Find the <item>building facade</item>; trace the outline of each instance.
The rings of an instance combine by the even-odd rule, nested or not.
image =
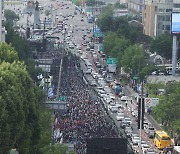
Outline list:
[[[178,0],[145,0],[144,5],[144,9],[142,12],[142,21],[144,28],[143,27],[144,33],[144,34],[148,35],[154,38],[155,37],[163,34],[166,32],[170,32],[171,26],[171,13],[174,12],[179,12],[180,10],[180,1]]]
[[[142,12],[144,5],[144,0],[127,0],[128,6],[128,8],[129,12],[136,16],[142,17],[140,16],[142,16]]]

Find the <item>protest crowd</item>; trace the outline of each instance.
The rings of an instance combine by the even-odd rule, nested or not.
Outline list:
[[[53,137],[56,143],[69,143],[74,144],[74,148],[77,154],[85,154],[87,149],[87,139],[94,138],[114,138],[118,137],[114,127],[112,125],[108,119],[107,115],[106,115],[101,107],[100,101],[98,99],[93,99],[91,95],[92,95],[91,88],[85,84],[81,76],[79,75],[75,66],[77,62],[77,57],[72,57],[70,60],[66,57],[64,57],[62,77],[61,80],[61,85],[60,92],[62,96],[66,96],[68,104],[67,112],[63,113],[55,112],[54,117]]]

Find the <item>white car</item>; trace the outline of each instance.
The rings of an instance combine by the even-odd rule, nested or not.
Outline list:
[[[132,111],[132,116],[134,117],[138,116],[138,112],[136,111]]]
[[[123,120],[124,118],[124,113],[118,113],[116,117],[116,120],[119,121]]]
[[[114,107],[111,107],[111,112],[113,113],[117,113],[118,112],[118,108],[116,106],[112,106]]]
[[[132,139],[133,146],[134,145],[138,145],[138,144],[140,141],[140,137],[138,136],[134,136]]]
[[[116,102],[116,107],[118,108],[122,108],[122,104],[117,104]]]
[[[108,98],[104,101],[107,101],[105,102],[109,104],[113,101],[112,100],[111,98]]]
[[[144,144],[142,147],[142,153],[145,154],[145,153],[149,148],[150,150],[150,146],[148,144]]]
[[[121,101],[127,101],[128,99],[128,97],[127,96],[123,96],[119,99],[121,99]]]

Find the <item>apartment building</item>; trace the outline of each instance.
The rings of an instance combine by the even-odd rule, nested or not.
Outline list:
[[[174,12],[180,11],[180,0],[145,0],[144,3],[144,8],[142,12],[142,19],[144,34],[148,35],[154,38],[155,37],[165,33],[166,32],[170,32],[171,22],[171,13]]]
[[[128,6],[128,8],[129,12],[136,16],[142,17],[140,16],[142,16],[142,12],[144,4],[144,0],[127,0]]]

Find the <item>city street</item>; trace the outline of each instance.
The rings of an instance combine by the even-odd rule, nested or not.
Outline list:
[[[99,80],[94,78],[92,72],[98,73],[100,69],[96,67],[97,60],[102,66],[106,65],[102,57],[98,51],[98,44],[93,43],[94,45],[94,50],[87,51],[87,42],[90,42],[93,35],[93,23],[88,23],[87,16],[82,14],[80,11],[75,9],[75,5],[68,1],[49,1],[39,0],[41,6],[45,8],[51,6],[54,13],[51,15],[53,22],[46,35],[46,36],[57,37],[61,38],[58,41],[62,43],[67,50],[67,55],[69,51],[70,52],[80,57],[80,63],[82,72],[81,73],[82,77],[84,75],[85,81],[86,79],[88,83],[88,87],[90,87],[89,95],[93,98],[94,101],[97,100],[101,102],[102,106],[110,117],[112,118],[118,129],[120,135],[126,138],[128,138],[128,142],[133,148],[137,152],[139,152],[139,147],[133,145],[131,139],[130,139],[132,134],[137,134],[139,137],[139,131],[137,128],[137,122],[135,118],[136,117],[132,115],[132,111],[137,110],[137,103],[134,99],[131,103],[132,97],[136,96],[138,95],[127,86],[126,85],[123,89],[124,94],[131,100],[121,101],[120,97],[116,96],[112,88],[110,94],[114,96],[113,102],[121,105],[120,111],[124,113],[124,118],[130,118],[131,122],[130,126],[132,129],[131,135],[127,137],[127,135],[122,127],[120,127],[121,122],[117,120],[117,112],[113,112],[110,108],[111,105],[105,102],[102,97],[97,95],[98,94],[97,87],[102,87],[97,81]],[[16,24],[24,27],[29,26],[33,26],[34,16],[27,14],[22,14],[21,10],[26,8],[25,2],[20,5],[5,5],[5,9],[10,9],[14,11],[20,15],[20,20]],[[157,154],[160,151],[154,146],[153,139],[150,139],[144,131],[142,131],[142,141],[147,142],[150,146],[150,148],[155,149]],[[156,129],[160,129],[157,123],[154,122],[147,114],[147,118],[148,123],[152,123]],[[58,32],[56,27],[57,27],[63,16],[64,16],[63,21],[63,28]],[[43,10],[40,14],[40,20],[44,22],[45,16],[45,11]],[[87,65],[86,61],[90,62],[91,66],[91,73],[86,73],[89,67]],[[98,86],[95,88],[89,84],[95,82]],[[104,86],[109,87],[109,83],[106,83]],[[102,80],[105,81],[102,75],[98,78],[103,78]],[[92,53],[98,56],[95,58]],[[148,119],[152,120],[150,122]]]

